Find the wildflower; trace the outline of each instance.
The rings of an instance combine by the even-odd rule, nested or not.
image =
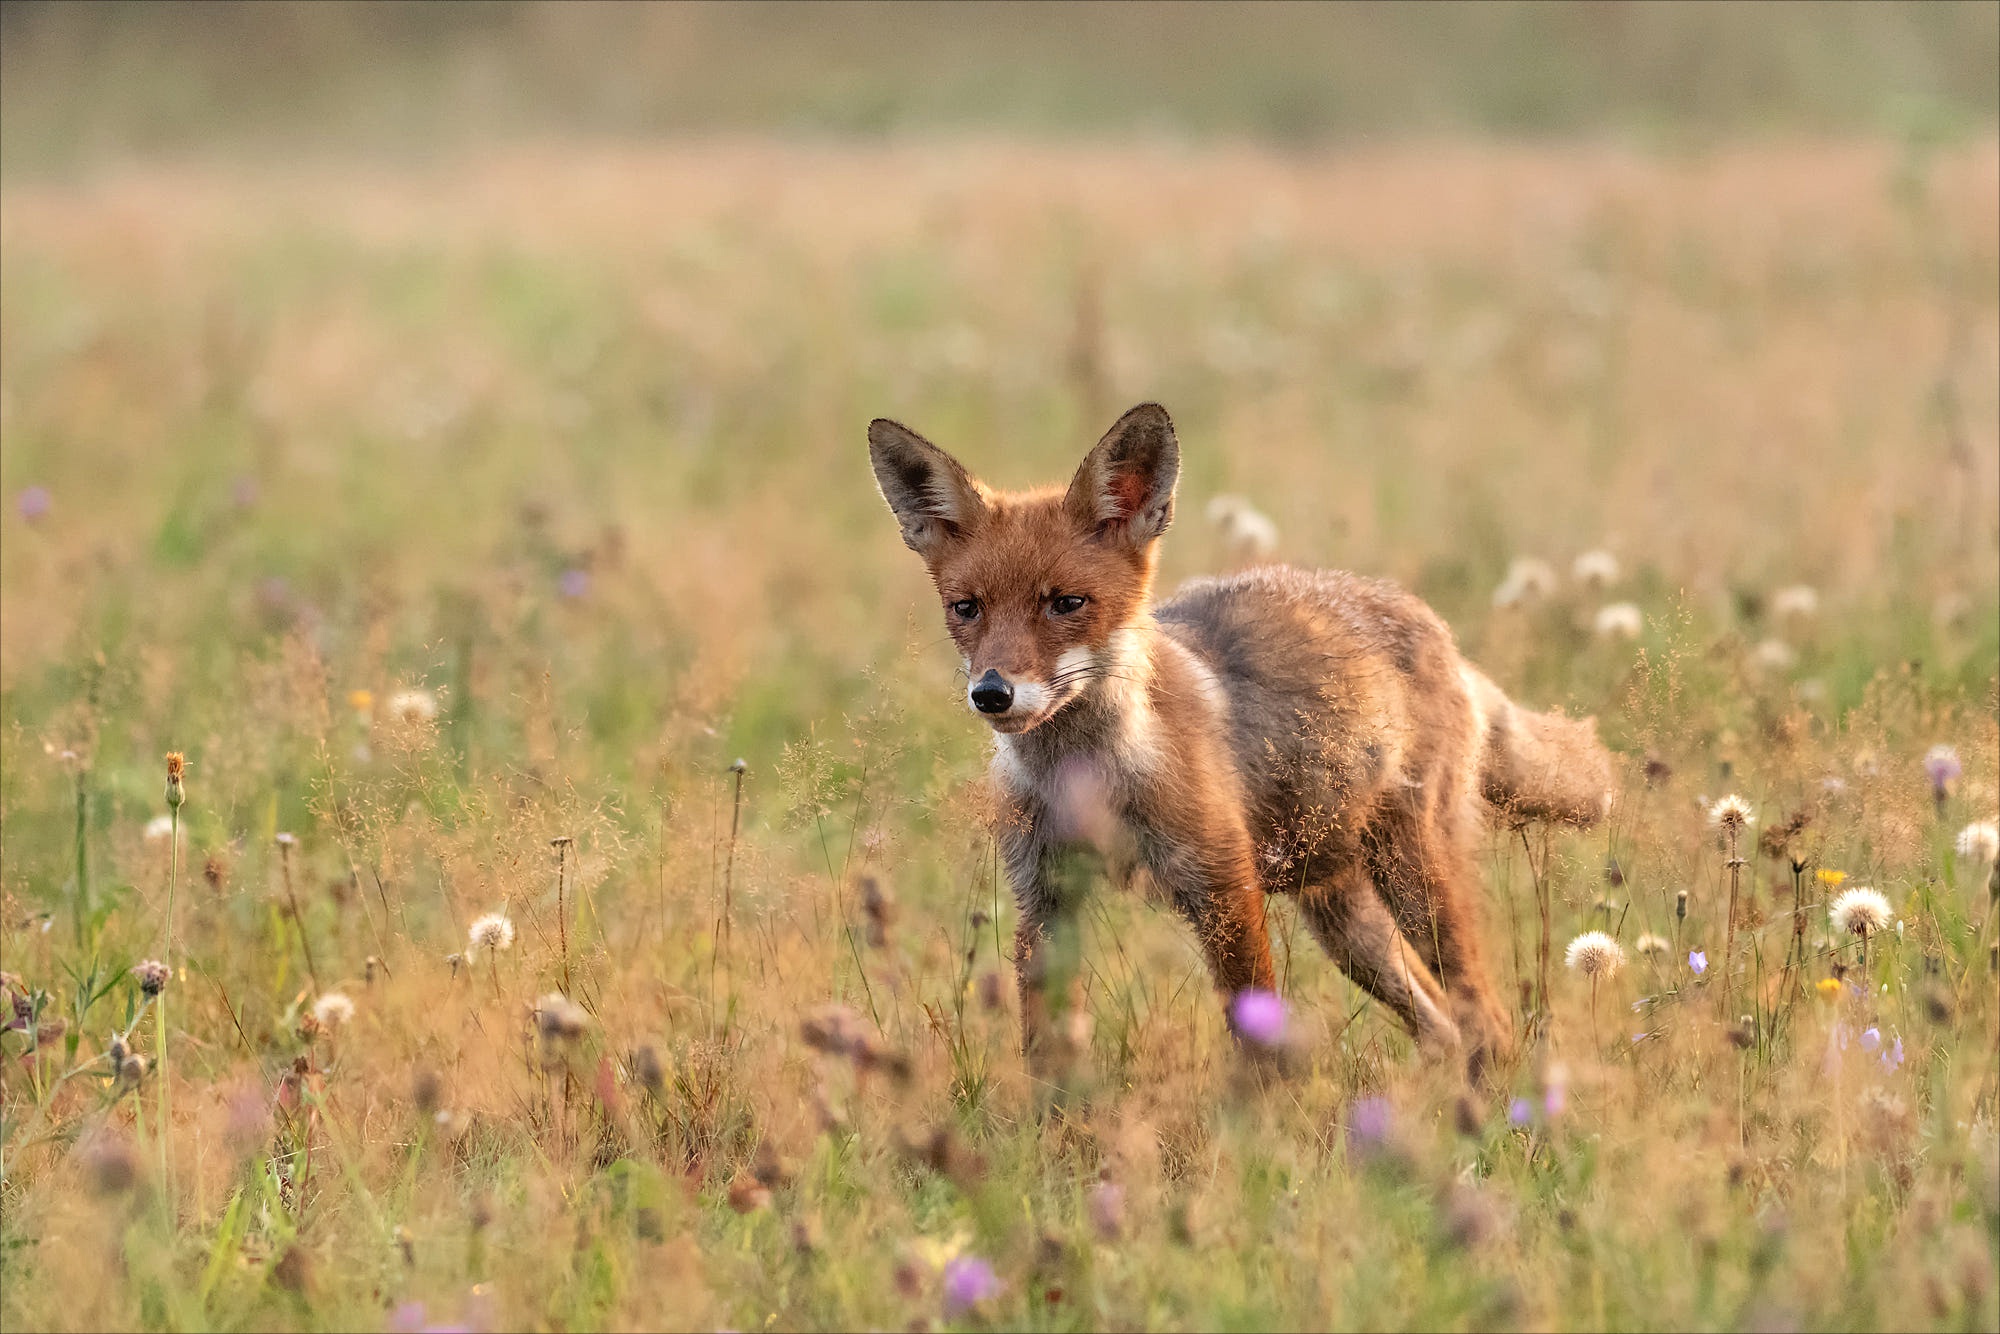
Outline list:
[[[2000,824],[1993,821],[1980,821],[1967,824],[1956,836],[1955,849],[1959,857],[1978,864],[1990,863],[2000,859]]]
[[[1636,639],[1643,630],[1643,616],[1638,606],[1630,602],[1618,602],[1605,605],[1598,610],[1593,621],[1594,632],[1600,637],[1609,638]]]
[[[1872,1026],[1863,1030],[1859,1036],[1859,1044],[1863,1050],[1873,1053],[1881,1047],[1881,1036],[1878,1028]]]
[[[435,720],[439,711],[438,699],[431,691],[420,689],[405,689],[392,694],[387,701],[387,709],[389,716],[405,723],[423,723]]]
[[[1493,605],[1498,608],[1506,608],[1553,595],[1558,585],[1556,573],[1546,561],[1533,557],[1520,557],[1511,562],[1505,577],[1493,594]]]
[[[1841,985],[1837,979],[1831,978],[1821,978],[1815,984],[1815,991],[1821,999],[1830,1001],[1836,999],[1840,993]]]
[[[552,992],[541,997],[535,1002],[534,1013],[539,1031],[546,1041],[569,1041],[581,1037],[591,1021],[586,1011],[560,993]]]
[[[130,970],[145,996],[156,997],[163,992],[171,976],[169,967],[163,962],[158,960],[148,960],[140,963]]]
[[[1206,508],[1206,518],[1218,531],[1232,560],[1240,564],[1255,563],[1269,558],[1278,543],[1278,531],[1273,521],[1240,495],[1220,495],[1213,498]]]
[[[1532,1108],[1528,1098],[1517,1096],[1509,1102],[1508,1117],[1510,1124],[1519,1127],[1527,1125],[1532,1117]]]
[[[1705,951],[1690,951],[1688,958],[1688,966],[1696,976],[1704,975],[1709,963]]]
[[[1116,1241],[1123,1232],[1125,1193],[1123,1187],[1113,1181],[1101,1180],[1087,1192],[1086,1206],[1093,1228],[1101,1239],[1108,1241]]]
[[[1544,1075],[1543,1104],[1544,1115],[1551,1119],[1562,1116],[1567,1104],[1567,1067],[1558,1060],[1550,1064]]]
[[[1770,605],[1773,615],[1781,621],[1802,622],[1815,618],[1819,609],[1819,596],[1812,586],[1800,584],[1777,589],[1772,596]]]
[[[1944,800],[1950,783],[1962,774],[1962,764],[1956,751],[1948,745],[1940,744],[1932,747],[1924,756],[1923,767],[1933,786],[1934,795],[1940,802]]]
[[[366,724],[372,716],[374,701],[373,691],[363,688],[350,691],[346,700],[359,721]]]
[[[168,841],[174,834],[174,818],[169,815],[160,815],[149,820],[143,831],[144,840],[148,843],[158,843]]]
[[[1865,936],[1885,929],[1891,921],[1892,910],[1887,898],[1871,888],[1857,887],[1844,892],[1831,904],[1830,917],[1836,929],[1852,934]]]
[[[345,994],[337,991],[324,993],[314,1003],[311,1016],[322,1028],[330,1029],[353,1020],[356,1008],[354,1002]]]
[[[1816,873],[1816,877],[1821,884],[1829,888],[1837,888],[1846,878],[1846,872],[1829,868],[1820,868]]]
[[[170,752],[165,756],[167,771],[165,786],[165,803],[171,808],[176,810],[184,803],[184,788],[183,784],[185,761],[182,752]]]
[[[1640,935],[1635,942],[1634,947],[1639,954],[1651,958],[1663,955],[1671,948],[1670,942],[1657,934],[1648,932]]]
[[[1753,651],[1751,657],[1752,665],[1761,670],[1776,673],[1786,672],[1797,666],[1798,652],[1782,639],[1772,637],[1760,641]]]
[[[1564,958],[1566,966],[1590,978],[1609,977],[1615,974],[1625,961],[1625,950],[1612,936],[1600,931],[1589,931],[1576,936],[1566,948]]]
[[[801,1023],[801,1037],[807,1046],[828,1055],[844,1055],[854,1050],[866,1038],[858,1015],[848,1007],[836,1004],[819,1007],[807,1015]]]
[[[1720,799],[1708,808],[1708,818],[1711,825],[1720,828],[1732,830],[1754,823],[1753,808],[1741,795],[1731,794]]]
[[[1356,1099],[1350,1106],[1347,1127],[1347,1137],[1351,1149],[1365,1152],[1382,1147],[1388,1140],[1393,1126],[1393,1109],[1388,1099],[1375,1095]]]
[[[503,913],[493,912],[481,916],[472,923],[468,931],[469,945],[468,953],[476,953],[483,950],[490,954],[507,951],[515,940],[515,926]]]
[[[1903,1042],[1900,1036],[1896,1036],[1890,1047],[1882,1052],[1880,1059],[1885,1072],[1892,1072],[1900,1067],[1904,1063],[1905,1057]]]
[[[563,598],[570,600],[579,600],[587,596],[590,589],[590,575],[587,570],[577,567],[564,570],[558,581],[558,591]]]
[[[26,488],[17,496],[17,511],[23,520],[34,524],[47,516],[52,507],[52,494],[46,486],[36,484]]]
[[[1676,921],[1684,921],[1687,915],[1689,902],[1689,892],[1683,889],[1676,892]]]
[[[1618,581],[1621,572],[1618,560],[1610,551],[1599,548],[1584,552],[1577,556],[1572,566],[1572,577],[1587,588],[1603,589]]]
[[[1239,1035],[1253,1042],[1266,1047],[1276,1046],[1284,1042],[1287,1026],[1287,1007],[1282,998],[1272,992],[1251,988],[1238,992],[1230,1008],[1232,1026]]]
[[[943,1293],[947,1315],[952,1318],[960,1317],[999,1295],[1003,1285],[989,1262],[977,1256],[959,1254],[946,1262],[943,1271]]]

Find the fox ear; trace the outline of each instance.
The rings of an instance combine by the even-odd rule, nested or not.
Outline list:
[[[1179,466],[1178,445],[1173,425],[1165,409],[1154,402],[1133,407],[1118,420],[1083,461],[1069,487],[1064,505],[1079,521],[1094,530],[1119,534],[1135,546],[1142,546],[1163,534],[1172,521]]]
[[[905,544],[929,561],[943,545],[974,527],[985,514],[985,504],[977,484],[957,460],[899,423],[879,418],[871,422],[868,433],[871,461],[880,491],[899,522]]]

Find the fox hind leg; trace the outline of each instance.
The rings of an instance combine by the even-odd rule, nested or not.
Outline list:
[[[1459,1027],[1452,1017],[1448,996],[1418,952],[1405,937],[1363,867],[1357,864],[1336,877],[1305,887],[1298,900],[1303,918],[1324,949],[1354,982],[1391,1009],[1410,1032],[1425,1046],[1456,1049],[1461,1041]]]

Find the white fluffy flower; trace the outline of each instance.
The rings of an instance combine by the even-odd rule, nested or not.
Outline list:
[[[1752,652],[1752,663],[1761,670],[1777,673],[1785,672],[1797,665],[1798,652],[1781,639],[1770,637],[1761,641]]]
[[[315,1001],[312,1010],[313,1016],[323,1028],[331,1028],[351,1021],[356,1011],[355,1003],[342,992],[326,992]]]
[[[1993,821],[1980,821],[1967,824],[1956,836],[1955,845],[1957,855],[1961,858],[1983,864],[2000,860],[2000,825]]]
[[[470,951],[476,953],[480,951],[501,952],[510,948],[515,938],[515,928],[511,920],[500,912],[486,914],[478,918],[471,924],[468,934]]]
[[[1590,978],[1609,977],[1615,974],[1624,963],[1626,956],[1623,948],[1612,936],[1600,931],[1588,931],[1574,938],[1566,948],[1564,958],[1566,966]]]
[[[1876,933],[1888,927],[1893,919],[1893,911],[1886,897],[1872,888],[1856,887],[1842,892],[1830,905],[1830,917],[1836,929],[1850,934],[1863,935]]]
[[[1621,572],[1618,560],[1610,551],[1602,549],[1593,549],[1577,556],[1572,567],[1572,577],[1587,588],[1604,589],[1617,582]]]
[[[1753,809],[1746,799],[1736,794],[1731,794],[1720,799],[1708,808],[1708,819],[1713,826],[1725,828],[1740,828],[1754,823]]]
[[[1534,557],[1519,557],[1511,563],[1504,579],[1493,595],[1493,602],[1496,607],[1506,608],[1553,595],[1558,585],[1557,574],[1547,561]]]
[[[1632,602],[1618,602],[1605,605],[1596,613],[1593,624],[1594,631],[1599,637],[1610,638],[1636,639],[1643,630],[1643,617],[1640,608]]]
[[[1670,942],[1665,938],[1657,934],[1649,932],[1640,935],[1635,942],[1634,948],[1642,955],[1650,957],[1667,955],[1672,948]]]
[[[1211,500],[1206,509],[1207,519],[1219,532],[1232,560],[1240,564],[1248,564],[1268,559],[1275,550],[1278,542],[1278,531],[1273,521],[1242,496],[1220,495]]]
[[[143,837],[147,843],[158,843],[168,841],[174,835],[174,821],[172,815],[160,815],[150,819],[144,828]]]
[[[1813,619],[1819,611],[1819,595],[1811,586],[1800,584],[1781,588],[1775,591],[1771,599],[1771,611],[1778,620],[1791,622],[1801,622]]]
[[[389,716],[404,722],[427,722],[435,720],[440,710],[436,694],[424,689],[409,689],[396,692],[388,697],[387,710]]]

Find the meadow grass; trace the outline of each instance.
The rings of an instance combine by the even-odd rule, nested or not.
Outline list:
[[[981,141],[854,148],[719,140],[660,151],[561,143],[399,167],[140,165],[0,190],[0,721],[0,953],[16,1023],[0,1036],[0,1321],[22,1328],[1137,1327],[1968,1328],[2000,1325],[1994,881],[1975,834],[1999,802],[2000,160],[1990,139],[1947,150],[1869,142],[1765,144],[1677,156],[1443,142],[1324,155]],[[1496,828],[1484,847],[1487,935],[1524,1047],[1495,1090],[1471,1100],[1326,962],[1281,896],[1269,907],[1292,1044],[1278,1061],[1237,1051],[1190,939],[1161,908],[1104,889],[1088,905],[1072,1070],[1063,1087],[1030,1081],[1017,1055],[1008,903],[987,825],[983,749],[929,590],[869,481],[865,421],[897,416],[1004,485],[1061,480],[1118,410],[1149,397],[1174,410],[1186,460],[1164,583],[1226,563],[1205,502],[1235,492],[1276,522],[1281,558],[1397,577],[1438,607],[1470,655],[1523,702],[1597,714],[1624,774],[1613,818],[1591,833]],[[1591,979],[1563,967],[1563,945],[1588,929],[1620,941],[1626,966]],[[1894,920],[1859,938],[1827,914],[1856,885],[1880,890]],[[1554,591],[1496,608],[1494,590],[1523,555],[1554,563]],[[165,826],[166,752],[186,752],[185,802]],[[1617,566],[1593,585],[1571,561],[1600,548]],[[1708,815],[1731,792],[1749,804],[1740,830]],[[170,965],[157,1001],[131,968]]]

